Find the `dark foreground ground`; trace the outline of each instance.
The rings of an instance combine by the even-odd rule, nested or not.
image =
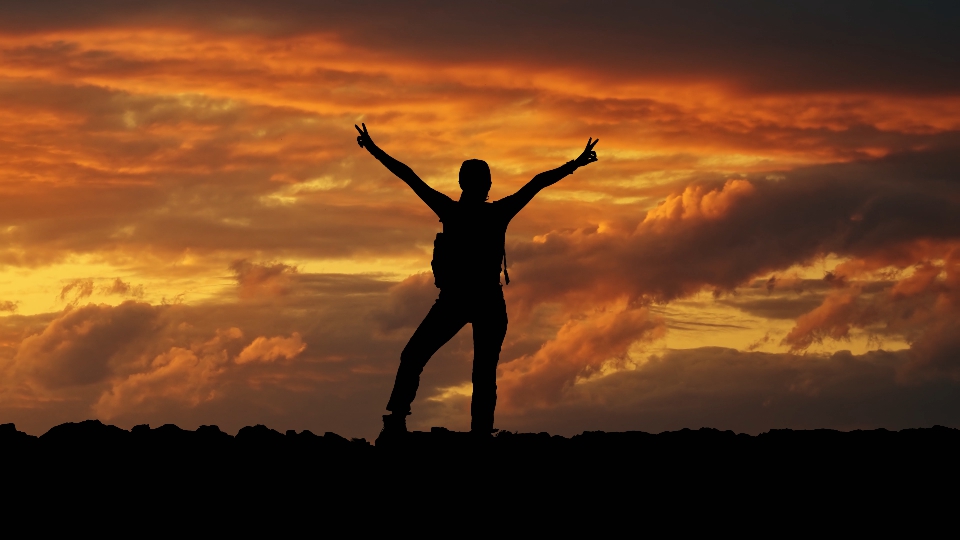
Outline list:
[[[555,524],[568,512],[674,512],[681,508],[737,508],[745,512],[835,512],[849,517],[853,507],[902,515],[905,508],[919,505],[934,513],[956,504],[960,466],[960,430],[942,427],[893,431],[774,430],[755,436],[704,428],[652,434],[640,432],[588,432],[569,438],[540,434],[502,432],[485,442],[440,428],[410,434],[404,444],[384,449],[361,439],[349,440],[332,433],[278,432],[260,425],[244,428],[234,437],[208,425],[191,432],[172,425],[138,426],[129,431],[93,420],[56,426],[39,438],[17,431],[12,423],[0,425],[0,459],[4,465],[3,484],[7,493],[18,493],[24,500],[72,505],[102,500],[147,509],[160,504],[210,509],[225,504],[234,512],[261,512],[267,508],[335,514],[364,508],[403,507],[416,512],[432,512],[440,508],[476,508],[478,504],[501,511],[528,512],[543,506]]]

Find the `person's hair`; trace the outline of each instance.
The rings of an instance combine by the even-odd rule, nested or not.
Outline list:
[[[477,159],[470,159],[463,162],[459,172],[459,185],[464,192],[471,193],[487,193],[492,185],[490,169],[488,165],[485,161]]]

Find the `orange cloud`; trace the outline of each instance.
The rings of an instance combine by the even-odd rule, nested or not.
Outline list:
[[[501,407],[508,412],[530,407],[547,406],[560,402],[564,394],[580,377],[588,377],[600,371],[606,362],[625,363],[629,358],[628,349],[637,342],[652,341],[663,335],[665,331],[664,320],[650,314],[648,310],[640,308],[598,314],[585,320],[568,322],[561,327],[554,339],[548,341],[535,353],[501,364],[498,376],[498,383]]]
[[[218,395],[218,378],[226,371],[230,353],[223,347],[227,342],[242,338],[242,332],[237,328],[231,328],[225,331],[217,330],[216,336],[205,342],[193,344],[190,348],[175,347],[155,357],[144,370],[118,379],[108,390],[104,391],[92,408],[96,414],[105,418],[113,418],[123,411],[131,409],[154,408],[164,401],[173,401],[192,406],[215,399]]]
[[[272,362],[282,358],[289,360],[297,356],[307,348],[298,332],[294,332],[289,338],[277,337],[267,338],[262,336],[257,338],[240,353],[235,360],[238,365],[256,361],[263,362]]]
[[[649,211],[640,226],[657,228],[657,222],[681,220],[710,219],[717,219],[724,216],[737,199],[753,194],[755,190],[752,184],[746,180],[730,179],[719,189],[707,190],[702,186],[687,186],[682,194],[669,196],[659,206]]]
[[[151,361],[151,371],[132,375],[102,395],[98,402],[93,406],[93,411],[99,416],[109,419],[114,417],[121,411],[131,408],[139,408],[148,403],[155,406],[158,400],[173,399],[195,406],[202,402],[214,399],[218,395],[213,383],[222,368],[217,356],[199,356],[191,350],[175,347]]]
[[[851,291],[845,290],[829,294],[822,304],[812,311],[799,317],[793,330],[782,341],[790,346],[793,351],[805,349],[815,342],[821,343],[824,337],[840,340],[848,337],[851,321],[857,308],[856,301],[859,291]]]

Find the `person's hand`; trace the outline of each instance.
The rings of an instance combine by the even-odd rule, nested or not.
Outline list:
[[[599,139],[595,140],[591,137],[588,141],[584,150],[581,155],[577,157],[574,161],[577,167],[581,167],[598,160],[596,152],[593,149],[599,141]]]
[[[362,129],[355,125],[355,127],[359,134],[357,138],[358,145],[362,148],[370,149],[376,147],[375,143],[372,140],[366,128],[365,124],[361,123],[363,127]]]

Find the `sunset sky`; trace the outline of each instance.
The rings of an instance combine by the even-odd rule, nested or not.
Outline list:
[[[707,426],[755,434],[773,428],[960,427],[960,5],[949,2],[476,2],[31,1],[0,4],[0,420],[37,435],[62,422],[95,418],[127,428],[137,424],[218,425],[228,433],[252,424],[371,438],[377,433],[403,346],[437,296],[429,264],[438,219],[408,188],[357,145],[354,123],[364,122],[377,143],[435,188],[456,198],[458,168],[464,159],[483,158],[492,168],[491,201],[511,194],[536,174],[576,158],[589,137],[599,137],[598,161],[542,192],[512,222],[506,239],[512,284],[504,288],[510,322],[498,373],[497,428],[571,435],[586,430],[658,431]],[[468,429],[472,335],[468,326],[428,363],[409,427]]]

